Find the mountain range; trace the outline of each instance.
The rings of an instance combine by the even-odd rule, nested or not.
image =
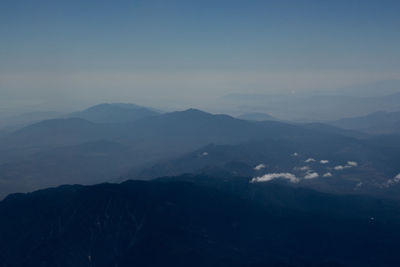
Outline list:
[[[361,127],[347,127],[329,122],[298,123],[273,120],[263,116],[246,116],[241,119],[222,114],[213,114],[194,109],[164,113],[134,105],[102,104],[86,110],[34,123],[0,137],[0,195],[3,199],[0,205],[0,266],[194,266],[398,266],[400,262],[397,256],[400,224],[400,136],[395,133],[380,135]],[[392,121],[392,114],[385,113],[378,116],[387,116],[387,121]]]
[[[36,123],[0,138],[0,168],[1,196],[14,192],[26,192],[45,187],[71,183],[91,184],[108,181],[120,181],[124,179],[149,179],[161,176],[189,173],[224,173],[255,177],[277,173],[290,173],[300,179],[300,185],[330,192],[379,191],[386,190],[388,186],[397,188],[397,180],[393,180],[399,172],[400,147],[392,145],[400,139],[393,136],[392,141],[380,144],[379,137],[320,123],[304,124],[266,120],[262,121],[244,120],[221,114],[212,114],[194,109],[165,113],[157,113],[149,108],[145,113],[142,107],[121,104],[113,105],[106,104],[96,106],[75,115],[86,114],[86,119],[72,117],[47,120]],[[121,119],[111,122],[123,109],[127,112]],[[96,118],[103,117],[109,122],[95,122]],[[259,170],[253,170],[259,164],[266,165]],[[356,166],[350,166],[347,162],[355,162]],[[106,111],[110,111],[109,116],[103,116]],[[312,175],[315,179],[303,179]]]
[[[332,94],[328,95],[320,94],[303,94],[299,95],[295,93],[289,94],[276,94],[272,95],[262,94],[230,94],[222,97],[214,104],[227,112],[242,113],[266,113],[282,120],[307,122],[339,120],[340,118],[362,116],[369,113],[378,111],[395,112],[400,110],[400,92],[377,96],[371,95],[365,96],[359,93],[354,95],[338,94]]]

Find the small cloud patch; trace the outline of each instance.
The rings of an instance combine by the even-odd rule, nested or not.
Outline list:
[[[334,170],[342,170],[350,168],[357,167],[358,165],[358,163],[354,161],[347,161],[347,164],[345,165],[338,165],[334,167]]]
[[[265,164],[260,164],[258,165],[255,167],[254,166],[254,170],[257,170],[258,171],[267,167],[266,166]]]
[[[329,162],[329,160],[320,160],[320,163],[323,164],[328,164]]]
[[[304,177],[304,179],[314,179],[319,177],[319,174],[316,172],[308,172]]]
[[[301,171],[306,171],[310,170],[310,167],[308,166],[303,166],[301,167],[296,167],[293,169]]]
[[[347,164],[347,166],[356,167],[358,166],[358,163],[354,161],[348,161]]]
[[[275,179],[286,179],[293,183],[298,183],[299,181],[299,180],[294,174],[288,173],[270,173],[259,177],[255,177],[249,182],[251,183],[264,182],[268,182]]]
[[[388,187],[392,185],[396,184],[400,182],[400,173],[397,175],[392,179],[387,180],[387,182],[383,185],[387,187]]]
[[[313,162],[317,161],[313,158],[309,158],[304,161],[307,163]]]
[[[326,177],[324,178],[328,177],[332,177],[333,176],[331,172],[325,172],[327,173],[323,174],[323,177]]]
[[[334,170],[343,170],[347,167],[342,165],[338,165],[334,167]]]

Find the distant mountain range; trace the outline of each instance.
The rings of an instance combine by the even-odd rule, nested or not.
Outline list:
[[[120,123],[95,123],[82,119],[77,118],[48,120],[31,125],[0,139],[0,178],[4,185],[1,189],[3,194],[17,190],[28,190],[36,188],[74,181],[89,182],[99,182],[114,178],[119,173],[114,173],[113,177],[109,176],[111,170],[116,170],[115,163],[121,159],[114,150],[117,148],[121,149],[120,154],[125,156],[122,164],[118,164],[121,175],[129,169],[127,165],[131,168],[147,163],[180,155],[211,143],[224,144],[233,144],[245,141],[294,132],[295,126],[274,122],[259,123],[235,119],[226,115],[214,115],[197,110],[191,109],[186,111],[163,114],[140,119],[132,122]],[[110,159],[101,165],[103,172],[99,174],[99,169],[95,164],[100,159],[99,155],[94,156],[89,148],[93,148],[93,144],[97,144],[102,157]],[[81,164],[86,164],[84,170],[80,172]],[[116,146],[102,146],[110,142]],[[74,178],[67,178],[75,172]],[[58,170],[58,176],[54,170]]]
[[[400,112],[388,112],[381,111],[373,113],[367,115],[358,117],[346,118],[335,121],[327,122],[331,125],[342,128],[351,130],[355,130],[371,134],[400,134]]]
[[[239,119],[250,120],[258,121],[273,120],[277,120],[277,119],[270,115],[265,113],[246,113],[239,116],[238,117]]]
[[[104,104],[70,115],[34,123],[0,137],[0,198],[4,198],[0,203],[0,266],[101,266],[369,266],[400,266],[400,261],[397,257],[400,223],[400,134],[371,135],[371,128],[383,126],[372,121],[394,123],[397,114],[383,113],[343,125],[319,123],[297,123],[272,120],[265,115],[253,114],[238,118],[222,114],[212,114],[196,109],[164,113],[134,105]],[[115,183],[97,184],[107,181]]]
[[[254,184],[247,179],[236,177],[182,176],[165,178],[150,182],[130,181],[120,184],[103,184],[92,186],[73,185],[43,190],[28,194],[12,194],[0,203],[0,266],[165,266],[399,266],[400,260],[397,255],[400,232],[399,204],[388,200],[366,197],[323,194],[310,190],[285,186],[276,183]]]
[[[318,121],[336,120],[347,117],[361,116],[372,112],[381,111],[391,112],[400,110],[400,92],[383,96],[360,96],[337,95],[299,95],[295,94],[285,95],[244,94],[233,94],[227,95],[219,99],[216,105],[227,112],[238,113],[255,113],[253,112],[272,114],[281,120],[309,122]]]
[[[8,133],[14,131],[18,130],[26,126],[45,120],[65,118],[79,118],[98,123],[111,123],[130,122],[142,118],[150,116],[159,115],[161,112],[155,109],[139,106],[134,104],[116,103],[105,103],[90,107],[84,110],[66,114],[58,112],[34,112],[26,113],[4,118],[0,118],[0,130]]]
[[[199,173],[205,172],[213,174],[222,172],[253,176],[282,172],[296,175],[303,178],[313,171],[312,176],[318,174],[319,178],[300,182],[300,184],[327,191],[353,192],[355,188],[369,193],[372,189],[386,190],[388,183],[395,188],[397,183],[387,182],[400,173],[399,164],[400,146],[391,145],[399,143],[400,138],[395,136],[380,145],[379,136],[374,137],[351,130],[341,129],[327,124],[298,124],[267,120],[263,121],[242,120],[227,115],[207,113],[196,109],[159,114],[149,109],[143,113],[143,108],[129,105],[111,105],[106,104],[95,107],[74,115],[85,114],[86,119],[72,117],[48,120],[30,125],[13,133],[0,138],[0,195],[21,191],[25,192],[40,188],[67,183],[90,184],[107,181],[114,181],[122,178],[151,178],[167,175],[177,175],[188,172]],[[325,165],[303,162],[309,158],[330,161]],[[265,164],[267,167],[258,172],[253,169],[257,164]],[[101,122],[94,122],[97,118],[101,118],[107,110],[110,115]],[[356,162],[358,168],[346,167],[349,160]],[[309,170],[301,171],[296,170],[309,164]],[[322,179],[327,172],[333,176],[329,179]],[[123,111],[126,115],[116,115]],[[333,170],[342,166],[343,170]],[[299,154],[294,158],[293,153]],[[131,115],[137,111],[137,115]]]

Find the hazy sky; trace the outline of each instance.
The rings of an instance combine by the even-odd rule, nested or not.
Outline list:
[[[190,105],[196,101],[203,101],[230,93],[261,93],[322,91],[339,88],[358,87],[374,82],[400,79],[400,1],[353,1],[349,0],[287,1],[216,0],[156,1],[52,0],[0,0],[0,111],[24,106],[57,108],[76,107],[102,102],[135,102],[140,104],[177,105]]]

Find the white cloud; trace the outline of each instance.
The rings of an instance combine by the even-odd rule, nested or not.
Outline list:
[[[306,163],[315,162],[316,160],[312,158],[307,158],[309,159],[305,160]]]
[[[254,166],[254,170],[258,170],[257,171],[262,169],[266,167],[266,165],[264,164],[261,164],[257,165],[255,168]]]
[[[320,163],[323,164],[328,164],[329,162],[329,160],[320,160]]]
[[[347,166],[355,167],[358,166],[358,163],[354,161],[348,161],[347,164]]]
[[[392,179],[387,180],[387,182],[383,185],[387,187],[388,187],[392,185],[396,184],[400,182],[400,173],[397,175]]]
[[[250,182],[250,183],[263,182],[267,182],[272,180],[281,178],[282,179],[288,179],[290,182],[295,183],[299,182],[299,180],[294,174],[288,173],[269,173],[271,174],[266,174],[260,177],[254,177]]]
[[[203,151],[202,156],[207,156],[208,154],[208,152],[204,152]]]
[[[314,179],[319,177],[319,174],[316,172],[311,172],[307,173],[304,177],[304,179]]]
[[[293,169],[303,171],[307,171],[311,168],[308,166],[304,166],[300,167],[296,167]]]
[[[332,177],[333,176],[331,172],[325,172],[327,173],[323,174],[323,177]]]
[[[299,155],[297,152],[294,152],[294,153],[290,155],[296,157]]]
[[[342,170],[358,166],[358,163],[354,161],[349,161],[348,160],[347,165],[338,165],[334,167],[334,170]]]
[[[334,167],[334,170],[341,170],[345,169],[345,166],[341,165],[338,165]]]

